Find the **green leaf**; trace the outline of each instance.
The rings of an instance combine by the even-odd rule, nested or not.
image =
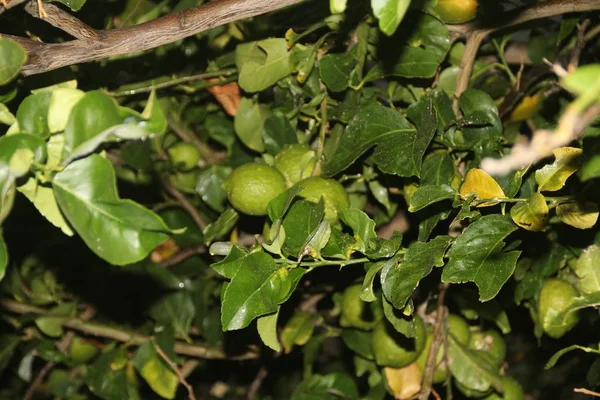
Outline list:
[[[84,380],[93,394],[105,400],[109,400],[124,399],[128,398],[126,375],[120,361],[126,351],[124,347],[108,350],[104,352],[88,367],[88,372],[84,375]]]
[[[278,220],[282,219],[289,209],[292,203],[295,198],[303,189],[303,188],[295,185],[280,194],[270,201],[267,207],[269,217],[274,224]]]
[[[286,239],[282,248],[286,254],[296,257],[303,251],[306,243],[315,233],[323,219],[324,213],[324,204],[322,200],[318,205],[306,200],[301,200],[293,203],[283,220],[282,225],[286,233]]]
[[[416,337],[417,328],[415,321],[414,316],[410,315],[411,311],[405,314],[406,310],[405,308],[400,309],[396,308],[384,297],[383,300],[383,309],[384,315],[387,320],[393,327],[396,331],[409,338],[413,338]]]
[[[556,364],[563,355],[574,350],[581,350],[588,353],[600,354],[600,350],[589,347],[582,346],[578,345],[571,345],[560,350],[553,354],[547,362],[544,368],[547,370],[555,366]]]
[[[0,37],[0,59],[2,63],[0,67],[0,86],[6,85],[16,77],[27,59],[27,54],[24,48],[16,42],[10,39]]]
[[[46,91],[33,94],[27,97],[22,101],[17,110],[16,116],[19,126],[19,130],[24,133],[30,133],[45,138],[49,136],[51,132],[48,123],[49,109],[52,96],[51,92]]]
[[[410,6],[411,0],[371,0],[371,6],[373,10],[373,13],[379,21],[379,29],[388,36],[394,34],[398,26],[404,17],[409,6]]]
[[[4,334],[0,336],[0,377],[4,370],[8,365],[15,350],[20,343],[21,339],[15,335]]]
[[[347,4],[347,0],[330,0],[330,12],[333,14],[339,13],[343,13],[345,11]]]
[[[203,232],[204,238],[204,243],[207,244],[211,243],[216,239],[222,237],[231,231],[239,219],[239,214],[233,208],[227,208],[217,219],[217,220],[208,225]]]
[[[330,91],[335,92],[340,92],[346,90],[349,84],[351,73],[355,66],[357,61],[353,51],[345,53],[337,54],[328,54],[322,57],[319,64],[319,70],[321,79]]]
[[[389,258],[396,254],[400,247],[402,242],[402,233],[398,231],[394,231],[391,238],[388,240],[379,237],[373,238],[368,241],[366,250],[365,255],[369,258],[373,260],[384,258]]]
[[[210,166],[199,173],[197,177],[196,187],[196,191],[201,198],[203,202],[216,211],[221,212],[225,211],[225,207],[227,196],[226,192],[222,187],[222,185],[225,180],[231,173],[231,168],[223,166]]]
[[[288,270],[286,266],[281,267],[275,263],[272,257],[263,252],[255,252],[244,258],[240,266],[223,294],[221,320],[224,331],[241,329],[247,326],[256,317],[276,312],[277,306],[285,301],[292,292],[305,271],[299,268]]]
[[[375,231],[375,223],[367,214],[360,210],[355,208],[347,208],[341,212],[341,221],[352,229],[355,241],[355,245],[353,247],[358,251],[364,254],[367,250],[367,244],[372,240],[377,238]]]
[[[267,118],[264,125],[264,147],[266,152],[274,156],[278,154],[287,144],[294,144],[298,143],[296,132],[294,128],[286,116],[281,111],[274,111]]]
[[[9,259],[7,246],[4,240],[3,233],[2,229],[0,227],[0,281],[4,278]],[[1,358],[0,356],[0,366],[1,364]],[[0,372],[1,370],[3,368],[0,368]]]
[[[525,202],[517,204],[511,208],[510,213],[511,217],[515,224],[527,230],[535,232],[542,231],[547,227],[549,218],[549,210],[545,199],[543,195],[536,192]]]
[[[234,118],[234,126],[235,132],[242,143],[252,150],[262,153],[265,149],[263,138],[264,126],[269,114],[269,106],[255,102],[251,99],[246,98],[242,98],[237,112]]]
[[[403,259],[393,258],[386,262],[381,273],[381,281],[383,292],[386,298],[395,308],[402,309],[420,281],[431,272],[433,266],[441,267],[444,263],[443,258],[446,250],[452,242],[452,238],[448,236],[439,236],[428,242],[414,242],[408,249]]]
[[[286,39],[280,38],[273,38],[256,42],[256,45],[267,55],[264,60],[256,58],[246,60],[241,66],[238,82],[241,88],[248,92],[256,92],[264,90],[290,74],[291,74],[290,58],[290,54],[287,49]]]
[[[347,374],[339,372],[335,372],[327,375],[312,375],[307,379],[300,383],[289,400],[327,400],[341,399],[348,400],[357,400],[359,397],[358,389],[353,379]]]
[[[581,293],[586,294],[597,292],[600,292],[600,267],[600,247],[597,245],[592,245],[585,249],[575,264],[571,266],[571,267],[579,279],[575,283]]]
[[[140,374],[152,389],[156,393],[162,397],[168,399],[174,399],[176,393],[178,382],[177,376],[166,363],[158,353],[156,349],[153,341],[148,341],[140,346],[133,356],[133,361],[136,368]]]
[[[1,103],[0,104],[0,123],[4,124],[9,126],[14,124],[16,122],[16,118],[10,111],[7,106]]]
[[[566,201],[568,202],[563,202],[557,205],[556,210],[557,217],[564,223],[579,229],[588,229],[593,227],[598,220],[599,212],[597,203],[586,201],[581,202],[577,201]]]
[[[161,297],[151,305],[148,311],[149,316],[155,320],[159,324],[172,327],[176,335],[183,337],[188,338],[191,324],[196,312],[196,309],[193,302],[192,296],[189,292],[178,290],[166,294]]]
[[[92,91],[85,94],[73,107],[69,116],[65,129],[65,146],[64,150],[66,155],[70,155],[75,148],[109,128],[123,122],[118,110],[117,105],[113,98],[101,91]]]
[[[518,284],[515,290],[515,301],[518,305],[524,300],[532,299],[540,290],[546,277],[553,275],[557,271],[565,265],[568,252],[566,248],[553,241],[554,242],[542,242],[539,248],[544,250],[539,253],[534,253],[534,257],[530,269]]]
[[[381,106],[370,106],[361,109],[354,119],[348,124],[342,137],[338,149],[327,161],[324,166],[323,172],[324,176],[332,176],[344,170],[360,157],[364,153],[372,147],[376,146],[372,156],[373,160],[383,172],[407,177],[412,176],[418,176],[420,164],[414,163],[419,156],[419,152],[425,149],[415,148],[419,142],[416,131],[406,119],[398,112],[389,108]]]
[[[600,177],[600,128],[596,127],[589,127],[582,135],[582,144],[584,159],[585,159],[579,173],[582,181],[587,181],[591,179]]]
[[[446,184],[441,185],[427,185],[419,187],[410,198],[408,212],[416,212],[435,203],[445,200],[454,199],[458,193],[453,188]]]
[[[281,351],[281,345],[278,338],[277,333],[277,322],[279,314],[280,308],[279,306],[276,313],[262,316],[257,318],[257,329],[260,337],[263,343],[268,347],[277,352]]]
[[[219,262],[211,264],[211,267],[218,273],[228,279],[232,279],[240,268],[247,262],[245,259],[255,253],[249,253],[247,249],[240,245],[234,244],[231,248],[228,254],[225,259]]]
[[[423,13],[411,13],[406,20],[412,22],[408,24],[403,24],[393,37],[383,44],[378,50],[382,54],[386,54],[385,61],[380,61],[365,75],[365,81],[369,82],[389,76],[397,76],[411,78],[429,78],[434,76],[440,64],[444,59],[450,47],[450,42],[448,30],[445,24],[433,17]]]
[[[63,4],[69,8],[73,11],[79,11],[83,6],[86,2],[86,0],[51,0],[49,1],[56,2]]]
[[[285,353],[290,353],[294,345],[303,346],[311,339],[314,329],[314,324],[313,317],[309,314],[301,310],[296,310],[284,327],[281,333],[281,340]]]
[[[478,300],[478,296],[476,290],[464,290],[452,298],[457,304],[460,311],[467,319],[474,320],[483,319],[495,323],[505,336],[511,332],[511,325],[503,304],[494,299],[483,303]]]
[[[488,155],[495,154],[502,149],[501,145],[504,139],[502,134],[503,130],[502,124],[497,107],[493,99],[487,93],[474,89],[469,89],[462,94],[459,102],[460,108],[466,118],[472,118],[481,122],[485,122],[485,125],[464,126],[462,130],[462,136],[455,135],[453,141],[456,147],[468,150],[480,155]]]
[[[469,281],[475,282],[479,289],[480,301],[486,301],[495,297],[501,288],[514,271],[520,251],[502,252],[505,238],[518,228],[507,218],[501,215],[488,215],[480,218],[464,230],[451,247],[449,255],[449,260],[444,269],[442,276],[442,282],[461,283]]]
[[[561,189],[564,185],[567,179],[580,168],[583,162],[582,150],[578,148],[568,147],[563,147],[553,150],[556,160],[551,164],[547,165],[535,172],[535,178],[539,186],[537,191],[556,191]]]
[[[487,391],[491,386],[499,392],[503,392],[503,385],[498,371],[487,358],[482,356],[479,352],[470,349],[450,336],[450,342],[448,348],[449,369],[456,380],[468,388],[479,391]]]
[[[341,334],[341,338],[345,345],[353,351],[362,357],[369,360],[374,360],[374,356],[372,348],[371,332],[358,329],[350,328],[344,328]]]
[[[453,160],[448,152],[442,151],[444,152],[436,152],[428,155],[424,160],[422,166],[420,183],[422,186],[435,185],[437,186],[442,185],[450,185],[454,177],[454,173],[455,169]]]
[[[61,210],[71,225],[92,251],[105,260],[116,265],[123,265],[135,262],[144,258],[159,244],[168,238],[169,229],[155,213],[132,201],[120,199],[117,192],[114,171],[110,162],[97,155],[93,155],[72,163],[54,177],[52,185],[57,202]]]
[[[50,133],[55,133],[64,131],[66,127],[71,111],[75,105],[85,94],[85,92],[74,88],[66,87],[58,87],[51,91],[50,99],[47,110],[47,125]]]
[[[589,94],[596,97],[596,101],[600,101],[600,97],[597,92],[597,88],[600,83],[600,64],[591,64],[578,67],[577,69],[563,77],[560,82],[562,86],[573,93],[581,96]]]
[[[365,265],[366,273],[363,282],[362,289],[360,293],[360,299],[365,302],[372,302],[377,300],[373,287],[374,281],[377,275],[382,269],[385,265],[388,260],[372,263],[366,263]]]

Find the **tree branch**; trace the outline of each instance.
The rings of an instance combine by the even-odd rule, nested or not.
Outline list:
[[[215,27],[239,20],[263,14],[298,3],[303,0],[216,0],[209,3],[134,26],[110,30],[93,30],[73,16],[66,17],[64,12],[52,8],[52,17],[48,21],[78,39],[62,43],[48,44],[27,47],[28,61],[21,71],[23,75],[31,75],[54,70],[66,66],[78,64],[124,54],[139,52],[177,41]],[[20,43],[27,39],[21,38]]]
[[[149,341],[152,338],[133,331],[107,325],[92,322],[88,322],[78,318],[67,319],[62,323],[63,327],[69,328],[83,333],[112,340],[140,345]],[[244,353],[229,356],[221,349],[208,347],[201,344],[191,344],[179,341],[175,341],[175,352],[179,354],[198,358],[220,360],[246,360],[259,358],[259,352],[255,349],[250,349]],[[20,314],[26,314],[43,315],[47,313],[45,309],[4,298],[0,298],[0,308],[13,313]]]
[[[58,7],[51,4],[44,5],[44,9],[46,14],[42,20],[59,29],[60,29],[78,39],[89,40],[99,40],[100,38],[98,31],[92,28],[75,17]],[[36,18],[39,18],[40,13],[37,1],[30,1],[25,7],[25,11]]]
[[[469,81],[477,53],[482,42],[489,34],[525,23],[531,21],[569,13],[577,13],[600,10],[600,1],[596,0],[582,0],[575,2],[568,0],[554,0],[537,4],[529,7],[511,12],[501,19],[501,21],[509,20],[496,26],[481,26],[476,22],[458,25],[451,25],[447,28],[453,33],[455,37],[467,37],[467,42],[457,78],[457,82],[455,94],[457,98],[468,88]]]

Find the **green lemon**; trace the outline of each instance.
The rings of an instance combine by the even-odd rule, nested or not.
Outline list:
[[[466,22],[475,18],[478,4],[477,0],[429,0],[425,10],[436,16],[444,22],[450,24],[458,24]]]
[[[178,142],[170,147],[167,151],[169,158],[174,166],[183,171],[187,171],[195,167],[199,161],[201,157],[199,150],[193,145],[189,143],[185,142]]]
[[[376,302],[368,303],[361,300],[359,296],[363,286],[358,284],[348,287],[344,292],[342,298],[340,325],[343,327],[350,327],[365,330],[369,330],[373,328],[376,323],[380,320],[382,316],[381,309],[377,307]]]
[[[73,362],[77,364],[83,364],[87,363],[93,359],[97,355],[99,351],[98,347],[76,336],[72,341],[67,350],[68,355]]]
[[[501,395],[495,392],[485,397],[484,400],[523,400],[525,396],[522,388],[520,384],[514,378],[507,376],[503,376],[501,378],[503,385],[504,391],[505,392]]]
[[[448,333],[452,335],[457,341],[463,344],[467,344],[469,342],[471,334],[467,321],[463,318],[454,314],[450,314],[448,318]],[[440,383],[446,380],[448,376],[448,370],[447,366],[443,361],[444,349],[439,347],[435,362],[437,367],[434,372],[433,381],[435,383]],[[433,328],[428,330],[425,347],[417,360],[417,363],[423,372],[424,371],[433,338]]]
[[[506,345],[502,336],[500,333],[494,330],[489,330],[485,331],[480,331],[472,332],[470,340],[468,344],[469,348],[476,350],[481,351],[493,365],[498,367],[503,363],[506,356]]]
[[[347,193],[342,185],[334,179],[326,179],[316,176],[300,180],[296,185],[303,189],[299,194],[300,197],[313,202],[318,203],[322,196],[325,203],[325,218],[329,221],[333,223],[337,221],[339,217],[339,213],[350,206],[350,201]]]
[[[224,182],[223,187],[227,193],[228,198],[233,207],[246,214],[256,216],[262,216],[267,214],[267,205],[271,200],[286,189],[285,179],[283,175],[275,168],[265,164],[253,163],[249,163],[236,168]]]
[[[414,338],[409,338],[399,333],[384,319],[380,320],[374,327],[371,338],[373,351],[376,363],[381,366],[386,366],[395,368],[399,368],[407,365],[417,360],[417,359],[424,349],[427,335],[423,321],[420,317],[415,316],[416,328],[416,334]]]
[[[310,177],[316,163],[316,155],[315,151],[304,145],[296,144],[286,146],[275,158],[274,165],[285,177],[289,187],[303,179]]]
[[[552,278],[545,281],[539,293],[538,304],[538,316],[545,333],[552,338],[560,338],[575,326],[579,320],[579,315],[577,310],[568,314],[563,325],[552,324],[552,316],[566,311],[570,306],[574,298],[578,297],[579,293],[575,287],[562,279]]]

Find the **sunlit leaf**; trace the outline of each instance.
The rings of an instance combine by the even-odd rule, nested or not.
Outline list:
[[[570,266],[571,267],[579,279],[575,283],[581,293],[589,293],[600,292],[600,247],[596,245],[592,245],[585,249],[575,264]]]
[[[463,198],[465,198],[474,193],[477,199],[483,199],[504,198],[506,197],[501,187],[491,176],[481,169],[474,168],[469,170],[460,189],[460,193]],[[490,202],[479,205],[482,206],[490,206],[498,203],[496,202]]]
[[[279,306],[276,313],[275,313],[262,316],[257,319],[257,330],[262,341],[266,346],[277,352],[281,351],[281,345],[278,338],[277,331],[277,322],[279,314]]]
[[[289,54],[285,39],[281,38],[272,38],[263,40],[255,43],[259,48],[267,54],[264,60],[250,59],[243,63],[240,67],[239,84],[241,88],[248,92],[256,92],[264,90],[278,81],[291,73],[291,69],[289,59]]]
[[[537,191],[556,191],[561,189],[564,185],[567,179],[580,168],[583,162],[582,150],[578,148],[568,147],[563,147],[553,150],[556,160],[551,164],[547,165],[535,172],[535,178],[539,186]]]
[[[579,229],[588,229],[593,227],[598,220],[599,213],[598,204],[588,201],[578,202],[580,201],[569,201],[560,203],[556,208],[556,212],[559,219],[564,223]]]
[[[0,86],[4,85],[8,83],[17,76],[21,68],[25,63],[27,59],[27,54],[24,48],[16,42],[10,39],[0,37],[0,60],[2,60],[2,64],[0,64]]]
[[[544,230],[548,224],[548,218],[549,210],[545,199],[543,195],[539,193],[534,193],[526,202],[517,204],[510,209],[510,214],[515,224],[527,230],[536,232]]]
[[[371,0],[371,5],[374,15],[379,21],[379,27],[382,32],[389,36],[393,34],[402,20],[412,0]]]

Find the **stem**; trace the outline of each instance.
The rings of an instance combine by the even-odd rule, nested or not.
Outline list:
[[[325,141],[326,134],[328,125],[327,102],[327,96],[325,96],[321,103],[321,122],[318,140],[318,144],[317,151],[316,155],[317,161],[314,168],[312,172],[312,176],[319,176],[321,172],[322,166],[323,156]]]
[[[314,261],[302,262],[299,264],[293,261],[286,259],[281,259],[275,260],[276,263],[281,264],[297,265],[301,267],[307,267],[309,268],[307,272],[310,272],[312,269],[323,266],[338,266],[342,268],[348,265],[358,264],[367,262],[371,261],[368,258],[364,257],[350,260],[332,260]]]
[[[65,327],[90,335],[127,343],[138,345],[148,342],[152,338],[134,331],[93,322],[88,322],[78,318],[66,319],[62,324]],[[228,356],[222,349],[208,347],[202,344],[191,344],[179,341],[175,341],[175,352],[180,354],[198,358],[220,360],[246,360],[259,358],[260,355],[256,349],[250,349],[244,353],[236,355]],[[4,298],[0,298],[0,308],[13,313],[20,314],[49,315],[46,309],[22,303],[12,300]]]

